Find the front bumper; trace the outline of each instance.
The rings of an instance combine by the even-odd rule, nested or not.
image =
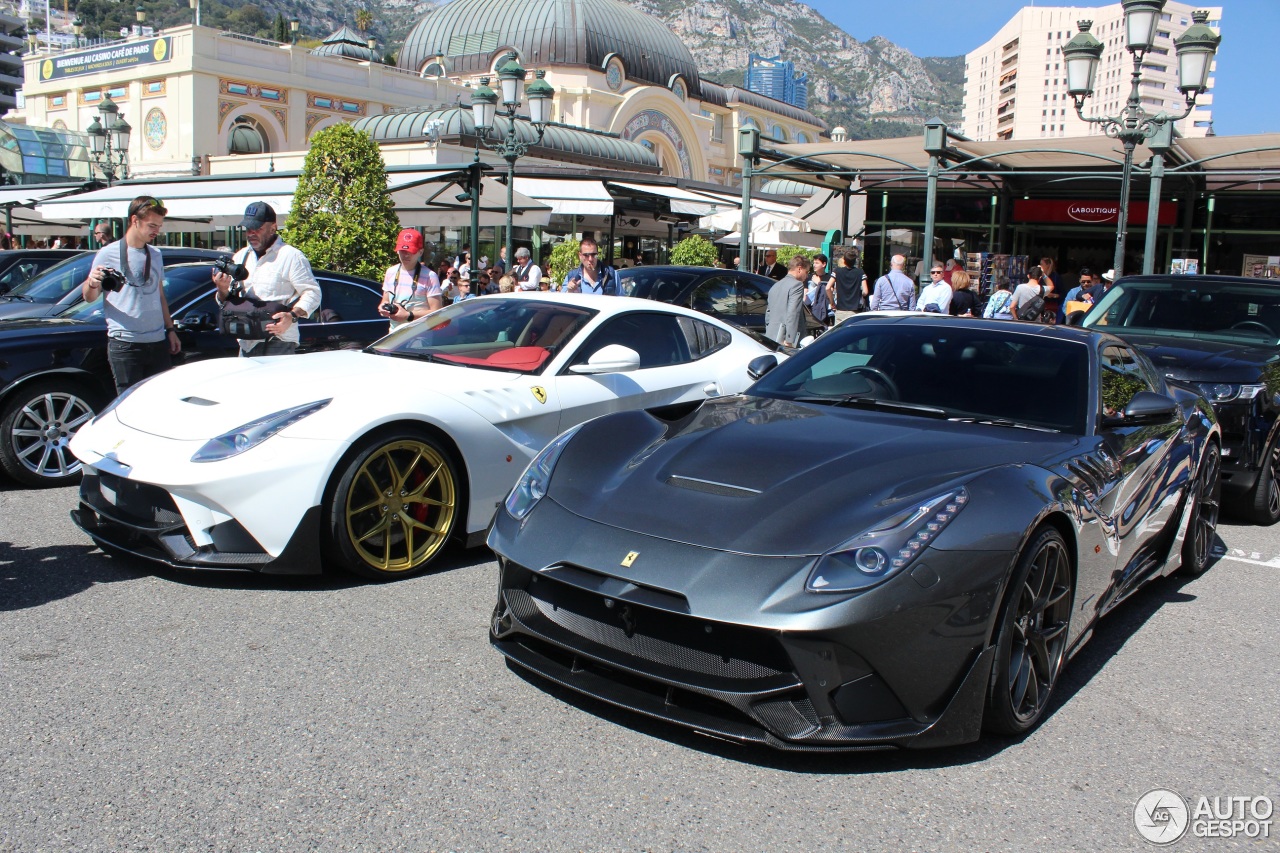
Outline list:
[[[235,518],[223,521],[204,531],[211,544],[198,545],[172,496],[160,487],[132,481],[86,466],[80,488],[80,507],[71,512],[72,521],[100,545],[179,569],[236,570],[278,574],[315,574],[322,571],[319,546],[321,509],[317,505],[307,510],[285,548],[276,556],[270,555]]]
[[[501,509],[489,542],[499,554],[501,580],[490,629],[491,643],[511,662],[562,685],[620,707],[723,738],[790,750],[841,751],[873,748],[943,746],[978,738],[993,652],[987,643],[1010,556],[985,552],[931,552],[912,570],[861,596],[827,596],[800,592],[810,610],[779,615],[760,605],[734,619],[722,610],[710,617],[698,597],[620,577],[616,563],[603,567],[590,556],[608,538],[607,552],[617,552],[618,532],[572,515],[546,500],[527,518],[517,543],[512,537],[514,522]],[[697,575],[709,559],[705,549],[625,534],[629,544],[667,565],[686,567],[689,576]],[[522,547],[527,538],[542,539],[540,528],[557,531],[552,562],[539,547]],[[737,555],[733,577],[751,578],[757,558]]]

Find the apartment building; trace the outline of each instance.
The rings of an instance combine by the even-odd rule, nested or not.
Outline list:
[[[1133,59],[1125,47],[1124,15],[1120,3],[1099,7],[1023,7],[988,41],[966,55],[963,133],[975,140],[1031,139],[1086,136],[1103,133],[1098,126],[1079,119],[1067,90],[1066,66],[1060,49],[1076,34],[1079,20],[1092,20],[1092,32],[1104,45],[1093,96],[1085,100],[1084,115],[1116,115],[1125,105],[1130,93]],[[1186,105],[1178,86],[1178,73],[1174,40],[1192,25],[1192,10],[1206,8],[1210,13],[1208,26],[1220,30],[1222,7],[1200,7],[1172,1],[1164,6],[1155,44],[1142,60],[1141,104],[1149,112],[1182,113]],[[1212,126],[1213,77],[1208,91],[1199,98],[1192,114],[1176,125],[1184,137],[1206,136]]]

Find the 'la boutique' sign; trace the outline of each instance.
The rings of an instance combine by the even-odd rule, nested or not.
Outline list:
[[[1020,222],[1064,223],[1094,225],[1116,225],[1119,220],[1119,206],[1117,202],[1103,201],[1032,200],[1024,199],[1014,202],[1014,220]],[[1144,202],[1131,202],[1129,208],[1129,224],[1146,224],[1148,212],[1148,203]],[[1161,202],[1159,209],[1158,225],[1172,225],[1176,222],[1177,204],[1170,202]]]

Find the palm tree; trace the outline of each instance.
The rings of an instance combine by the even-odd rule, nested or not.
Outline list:
[[[354,18],[357,29],[367,33],[373,22],[373,14],[366,8],[360,8],[355,13]]]

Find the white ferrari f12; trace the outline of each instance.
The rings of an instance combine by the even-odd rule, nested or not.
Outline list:
[[[289,573],[319,573],[324,559],[374,579],[406,576],[425,569],[452,538],[479,545],[497,507],[532,458],[561,431],[604,413],[641,408],[678,418],[708,397],[740,392],[751,382],[746,365],[770,350],[734,327],[692,311],[651,301],[628,298],[535,294],[486,297],[464,300],[394,332],[362,351],[340,351],[283,357],[219,359],[182,366],[134,386],[77,433],[70,448],[85,465],[76,523],[100,545],[179,567]]]

